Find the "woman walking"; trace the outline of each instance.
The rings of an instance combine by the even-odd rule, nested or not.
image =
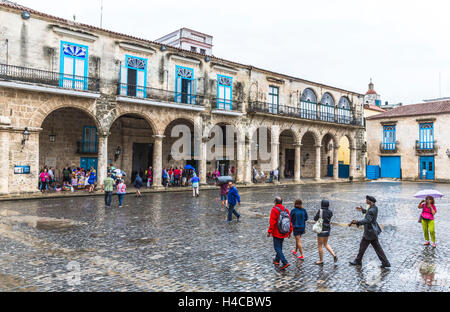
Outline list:
[[[120,179],[119,184],[117,186],[117,193],[119,201],[119,208],[122,208],[123,199],[126,193],[126,184],[125,184],[123,179]]]
[[[323,222],[322,227],[322,232],[319,233],[317,237],[318,244],[319,260],[315,264],[319,265],[323,265],[323,247],[325,247],[328,252],[333,256],[335,263],[338,259],[332,249],[328,244],[328,240],[330,233],[330,224],[333,214],[331,210],[329,210],[329,200],[323,199],[321,203],[321,207],[314,217],[315,222],[320,219],[318,218],[322,218]]]
[[[41,181],[40,188],[40,190],[43,194],[47,189],[47,184],[49,180],[49,176],[45,167],[44,169],[40,174],[39,176]]]
[[[297,199],[294,204],[294,208],[291,212],[291,220],[293,227],[293,231],[296,242],[295,248],[291,251],[296,257],[297,255],[299,260],[304,260],[303,248],[301,242],[301,235],[303,235],[305,231],[305,224],[308,219],[308,215],[302,204],[302,199]],[[298,256],[297,251],[301,254]]]
[[[420,221],[422,224],[424,235],[425,241],[424,245],[430,245],[430,237],[431,235],[432,247],[434,248],[436,247],[435,238],[435,228],[434,217],[437,211],[435,205],[433,196],[427,196],[426,199],[421,201],[418,206],[419,209],[423,209],[420,217]]]

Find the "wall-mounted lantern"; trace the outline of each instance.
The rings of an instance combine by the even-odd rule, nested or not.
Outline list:
[[[23,137],[21,142],[22,146],[22,150],[23,150],[25,143],[25,142],[29,140],[30,132],[29,132],[27,127],[26,126],[23,133]]]
[[[49,136],[49,142],[53,142],[52,143],[56,141],[56,135],[52,134],[50,135]]]
[[[121,153],[121,149],[120,146],[118,146],[115,151],[115,161],[117,161]]]

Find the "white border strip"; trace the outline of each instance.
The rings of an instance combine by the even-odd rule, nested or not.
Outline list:
[[[57,26],[53,26],[53,31],[58,34],[65,35],[79,39],[88,41],[92,42],[97,40],[99,38],[97,37],[92,35],[86,34],[81,33],[65,29],[61,28]]]
[[[9,81],[4,81],[0,80],[0,87],[5,87],[9,88],[20,89],[29,91],[49,93],[63,95],[68,95],[72,96],[89,98],[96,99],[100,97],[100,93],[96,93],[87,91],[81,91],[60,88],[29,84],[13,82]]]
[[[129,44],[121,42],[119,43],[119,47],[123,48],[123,49],[135,52],[139,52],[149,54],[151,55],[154,54],[154,51],[150,49],[147,49],[142,47],[136,46]]]
[[[205,107],[204,106],[185,104],[170,103],[162,102],[151,100],[146,99],[132,98],[121,96],[117,96],[116,99],[117,102],[124,102],[131,103],[148,105],[155,106],[170,108],[175,108],[194,111],[205,111]]]
[[[238,70],[222,66],[218,65],[214,65],[213,67],[214,69],[226,72],[233,74],[239,73],[238,72]]]
[[[171,58],[172,59],[181,61],[194,64],[198,64],[197,65],[201,63],[199,60],[196,60],[188,58],[183,57],[176,55],[172,55]]]
[[[210,113],[217,114],[227,115],[236,116],[241,116],[244,114],[241,112],[235,111],[219,110],[215,109],[210,111],[212,112]]]

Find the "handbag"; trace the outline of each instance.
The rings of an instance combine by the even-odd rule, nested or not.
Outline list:
[[[321,208],[320,211],[319,218],[313,226],[313,231],[318,234],[322,232],[323,225],[322,210]]]

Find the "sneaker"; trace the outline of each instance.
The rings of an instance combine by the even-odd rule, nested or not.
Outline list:
[[[273,264],[278,265],[280,264],[280,262],[274,259],[273,260]]]
[[[428,241],[427,240],[424,244],[424,246],[429,245],[430,245],[430,242]]]
[[[297,256],[297,252],[295,250],[291,250],[291,253],[296,256]]]
[[[286,264],[282,264],[284,265],[280,268],[280,270],[284,270],[291,264],[287,263]]]
[[[298,256],[299,261],[300,260],[304,260],[304,256],[302,255],[300,256]]]
[[[382,268],[387,268],[391,267],[390,263],[386,263],[388,264],[383,264],[379,267]]]
[[[436,248],[436,245],[433,241],[432,246],[434,248]]]

